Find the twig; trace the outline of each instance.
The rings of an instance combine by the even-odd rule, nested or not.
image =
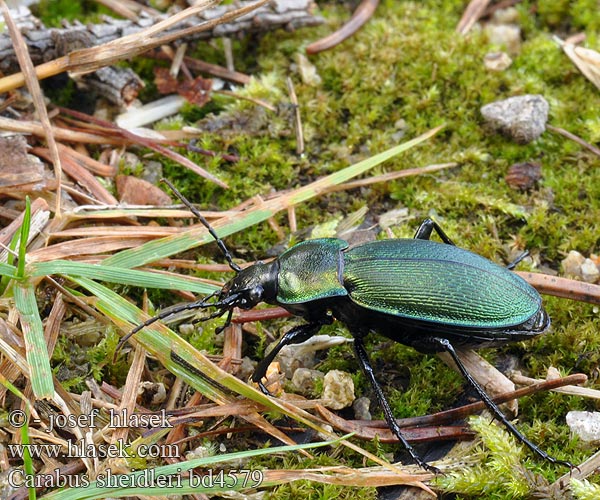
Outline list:
[[[222,181],[198,165],[187,158],[157,143],[157,141],[140,136],[118,126],[108,121],[99,119],[83,113],[65,108],[60,108],[65,114],[70,115],[80,120],[85,120],[99,126],[97,130],[100,134],[103,128],[105,133],[117,134],[134,143],[138,143],[155,151],[177,162],[201,176],[211,181],[224,188],[228,188],[227,184]]]
[[[530,272],[515,272],[519,275],[539,291],[544,294],[586,302],[594,304],[600,304],[600,285],[592,284],[565,278]]]
[[[61,191],[60,186],[62,178],[62,166],[61,161],[44,100],[43,94],[38,80],[36,76],[34,67],[28,53],[28,48],[24,41],[23,37],[13,20],[7,5],[4,0],[0,0],[0,6],[9,32],[15,48],[15,52],[24,76],[29,91],[32,97],[37,114],[39,116],[46,140],[49,148],[51,160],[54,166],[54,170],[57,183],[55,209],[55,213],[56,217],[60,218],[61,210]]]
[[[597,472],[600,467],[600,450],[582,463],[562,476],[552,484],[548,491],[552,491],[552,487],[556,487],[560,488],[560,491],[567,491],[568,487],[567,486],[573,478],[581,480]]]
[[[298,100],[294,87],[292,79],[289,76],[287,79],[287,84],[291,102],[294,109],[294,118],[295,116],[294,125],[297,141],[296,148],[296,153],[301,156],[304,152],[304,143],[302,123]]]
[[[231,72],[227,68],[189,57],[184,57],[183,61],[188,68],[195,71],[199,71],[205,73],[242,85],[248,84],[250,80],[250,76],[240,72],[235,71]],[[155,51],[146,56],[162,60],[165,59],[170,59],[170,57],[164,53]]]
[[[386,421],[349,421],[336,416],[330,420],[331,412],[323,411],[317,406],[319,413],[331,423],[344,432],[356,432],[357,437],[364,439],[372,439],[377,435],[382,442],[397,442],[397,438],[388,430]],[[404,428],[429,425],[436,426],[446,424],[485,409],[485,403],[479,401],[471,404],[425,416],[397,419],[398,425]],[[582,374],[575,374],[566,377],[544,381],[491,398],[497,405],[542,391],[550,390],[569,385],[584,383],[588,378]]]
[[[349,21],[338,30],[322,39],[312,43],[306,47],[306,53],[312,55],[332,48],[341,43],[358,31],[373,15],[379,3],[379,0],[362,0],[356,10],[353,14]]]

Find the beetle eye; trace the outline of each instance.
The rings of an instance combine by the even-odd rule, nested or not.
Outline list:
[[[261,301],[263,294],[263,287],[259,285],[254,287],[250,289],[248,293],[248,300],[255,304]]]

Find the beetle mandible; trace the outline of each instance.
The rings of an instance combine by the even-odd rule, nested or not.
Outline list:
[[[235,264],[228,249],[199,211],[184,198],[170,182],[166,181],[176,195],[208,229],[236,275],[217,292],[199,301],[169,309],[139,325],[121,340],[121,344],[142,328],[183,310],[214,307],[211,318],[228,314],[223,328],[230,324],[234,307],[249,310],[261,302],[279,306],[307,321],[285,333],[277,345],[258,364],[251,378],[265,394],[269,394],[262,381],[270,364],[284,346],[304,342],[317,333],[321,327],[338,320],[347,326],[354,339],[354,348],[359,363],[371,385],[388,425],[416,463],[427,470],[438,471],[419,456],[403,435],[373,371],[363,340],[369,332],[376,332],[424,353],[448,352],[463,376],[498,420],[520,441],[543,459],[571,467],[569,462],[555,459],[525,437],[507,418],[466,369],[454,349],[455,345],[476,348],[529,339],[549,329],[550,321],[537,291],[518,275],[470,251],[457,247],[435,221],[427,219],[421,223],[413,239],[379,240],[351,247],[342,239],[328,238],[308,240],[295,245],[269,263],[258,262],[244,269]],[[434,230],[440,236],[441,243],[429,239]]]

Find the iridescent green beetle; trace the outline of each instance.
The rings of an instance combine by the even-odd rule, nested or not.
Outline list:
[[[218,292],[200,301],[166,311],[138,326],[130,335],[153,322],[183,310],[214,307],[216,311],[210,317],[228,314],[225,326],[230,323],[233,308],[250,309],[262,302],[280,306],[307,321],[285,333],[280,341],[258,365],[252,377],[264,392],[269,394],[262,381],[269,366],[283,346],[301,343],[317,333],[322,326],[337,320],[345,324],[353,336],[357,358],[375,393],[389,427],[417,463],[425,469],[436,471],[420,457],[406,440],[374,375],[363,341],[366,335],[373,331],[425,353],[448,352],[465,378],[496,417],[516,437],[542,458],[571,467],[571,463],[551,457],[521,434],[468,372],[455,352],[454,345],[471,347],[496,346],[504,343],[529,339],[546,331],[551,323],[537,291],[516,274],[476,254],[456,246],[434,221],[427,219],[419,227],[413,239],[380,240],[350,247],[347,242],[333,238],[310,240],[297,244],[269,263],[259,262],[245,269],[236,265],[223,242],[197,210],[171,186],[174,191],[210,231],[236,275]],[[444,243],[429,240],[434,229]]]

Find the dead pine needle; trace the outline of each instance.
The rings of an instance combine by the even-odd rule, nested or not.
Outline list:
[[[555,127],[551,125],[546,125],[547,129],[559,134],[579,144],[583,147],[587,149],[596,155],[600,157],[600,149],[589,143],[583,139],[572,133],[564,129],[559,127]]]

